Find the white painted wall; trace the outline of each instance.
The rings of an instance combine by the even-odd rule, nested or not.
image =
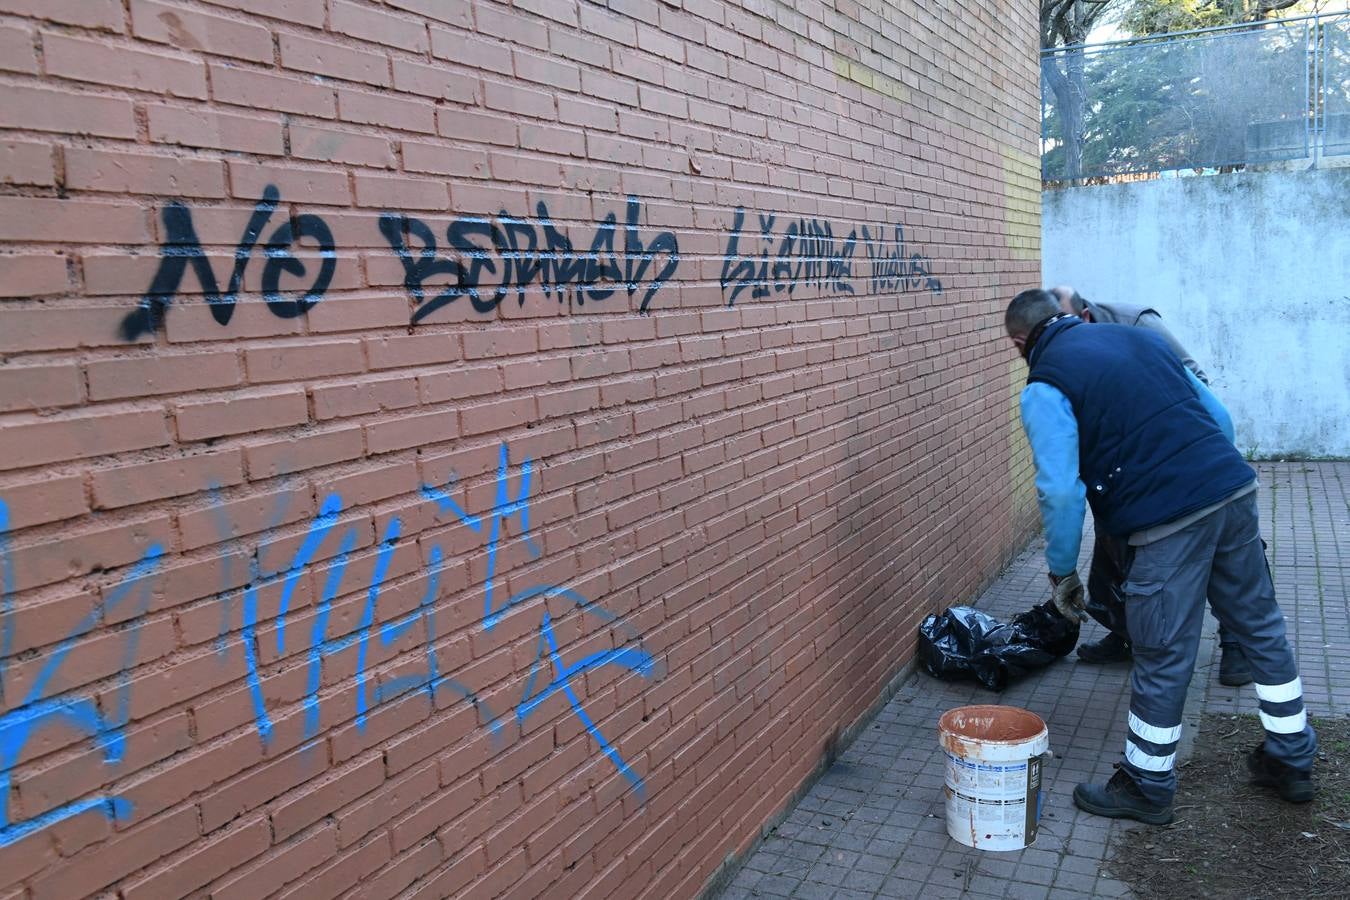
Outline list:
[[[1261,457],[1350,457],[1350,168],[1295,172],[1245,173],[1054,190],[1043,192],[1043,278],[1046,286],[1070,283],[1089,299],[1127,301],[1151,305],[1211,377],[1212,387],[1234,417],[1238,448]]]

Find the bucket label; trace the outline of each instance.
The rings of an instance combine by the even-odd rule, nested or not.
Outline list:
[[[1016,802],[1024,801],[1027,795],[1028,767],[1027,762],[992,763],[974,762],[948,753],[947,782],[952,791],[978,796],[982,798]]]
[[[1028,845],[1034,842],[1037,836],[1040,813],[1040,793],[1042,760],[1039,756],[1028,759],[1025,804],[1026,819],[1025,824],[1025,838]]]
[[[1040,814],[1040,790],[1042,779],[1042,761],[1040,757],[1002,763],[974,762],[946,751],[947,762],[945,791],[948,820],[948,833],[958,841],[981,849],[1010,850],[1030,845],[1036,839]]]

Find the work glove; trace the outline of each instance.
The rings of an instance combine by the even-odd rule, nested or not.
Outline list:
[[[1076,570],[1057,579],[1052,574],[1051,579],[1053,587],[1052,600],[1057,610],[1067,619],[1082,622],[1087,621],[1084,590]]]

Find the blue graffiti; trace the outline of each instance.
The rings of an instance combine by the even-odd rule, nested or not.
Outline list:
[[[305,724],[305,733],[307,737],[317,733],[320,721],[318,695],[320,684],[323,658],[328,654],[339,651],[350,645],[351,638],[330,640],[324,640],[332,604],[337,595],[352,550],[358,537],[354,529],[348,529],[342,537],[337,557],[329,570],[321,596],[312,630],[306,693],[303,703],[306,715]]]
[[[242,590],[241,638],[254,725],[264,744],[272,742],[274,730],[263,689],[259,641],[260,589],[281,582],[275,625],[277,655],[286,654],[286,627],[303,573],[315,564],[331,534],[341,534],[315,606],[309,633],[305,690],[301,705],[306,742],[320,732],[320,693],[324,659],[355,646],[356,727],[363,731],[375,706],[412,691],[424,691],[433,702],[444,691],[471,703],[494,735],[501,735],[508,717],[495,714],[470,686],[441,671],[436,652],[436,609],[446,562],[443,547],[434,542],[427,551],[426,590],[415,609],[376,628],[380,597],[402,534],[401,520],[391,517],[380,538],[359,624],[350,634],[327,638],[333,608],[360,536],[356,526],[340,527],[343,501],[336,493],[327,495],[286,566],[263,571],[261,543],[249,556],[249,578]],[[35,732],[51,723],[68,722],[95,741],[108,765],[120,762],[125,753],[125,730],[130,714],[130,673],[134,665],[141,618],[147,610],[164,551],[156,544],[81,622],[54,648],[24,700],[0,718],[0,848],[67,818],[95,809],[112,819],[124,819],[132,813],[129,801],[109,793],[75,801],[24,821],[10,822],[5,806],[14,768]],[[539,601],[536,653],[513,718],[521,724],[553,696],[560,695],[600,749],[642,798],[644,783],[588,714],[572,683],[577,677],[604,666],[618,666],[650,679],[657,677],[658,661],[641,646],[641,635],[621,617],[570,588],[556,584],[537,584],[503,597],[499,551],[507,528],[514,529],[533,559],[543,554],[530,532],[530,492],[534,465],[527,457],[513,478],[508,446],[501,445],[492,508],[486,514],[472,515],[444,489],[423,486],[423,496],[436,505],[438,516],[447,516],[485,538],[488,562],[484,583],[483,631],[490,632],[507,613]],[[44,696],[77,640],[95,629],[107,612],[133,601],[137,607],[120,619],[129,621],[118,688],[99,705],[93,697]],[[591,654],[565,663],[546,603],[557,599],[610,628],[623,645]],[[424,628],[425,669],[372,686],[369,670],[372,638],[386,648],[420,625]],[[15,578],[9,544],[9,509],[0,499],[0,699],[4,699],[4,665],[13,648],[13,599]],[[225,607],[217,647],[225,650],[234,591],[226,590],[218,598]],[[233,537],[222,510],[216,518],[223,540]],[[213,505],[222,507],[218,489],[208,488]]]
[[[531,462],[528,458],[522,463],[519,488],[514,499],[510,495],[508,474],[509,454],[507,446],[503,444],[500,450],[495,498],[487,544],[488,564],[485,588],[484,629],[490,632],[506,611],[505,607],[499,610],[494,609],[493,603],[498,549],[502,535],[502,528],[514,517],[519,519],[521,534],[533,557],[539,558],[541,550],[529,535],[529,511],[528,498],[532,469]],[[468,514],[446,492],[424,485],[423,494],[436,503],[441,513],[452,512],[464,525],[481,534],[484,526],[482,518]]]
[[[641,799],[645,799],[645,786],[643,780],[623,759],[588,715],[571,685],[571,679],[592,669],[612,664],[620,665],[649,678],[655,677],[656,660],[649,654],[638,648],[622,648],[590,654],[571,665],[563,664],[549,615],[546,611],[542,617],[536,654],[521,700],[516,709],[517,718],[522,723],[540,705],[555,693],[562,692],[576,716],[618,770],[633,786]],[[551,681],[536,693],[533,688],[546,650],[554,674]]]
[[[111,819],[126,819],[133,810],[129,801],[113,795],[102,795],[68,803],[24,821],[11,822],[7,806],[12,772],[30,738],[41,728],[61,721],[93,737],[103,752],[106,764],[118,764],[125,754],[125,727],[129,715],[130,675],[139,629],[132,627],[125,651],[112,713],[104,715],[93,697],[43,696],[78,638],[93,630],[106,612],[117,608],[133,595],[139,598],[132,617],[142,615],[149,606],[153,576],[162,560],[162,547],[152,544],[124,581],[76,625],[51,654],[21,704],[0,716],[0,848],[42,829],[90,810],[98,810]],[[13,628],[8,600],[5,606],[5,629]]]
[[[641,648],[624,648],[590,655],[570,666],[564,664],[559,653],[549,614],[544,611],[540,623],[536,656],[520,702],[516,708],[516,717],[522,724],[534,710],[552,695],[562,692],[572,711],[601,749],[641,796],[645,793],[643,781],[622,759],[587,713],[571,685],[571,679],[591,669],[607,665],[620,665],[651,679],[656,673],[656,660]],[[519,523],[521,536],[534,559],[542,555],[539,546],[529,535],[529,489],[532,467],[528,457],[522,462],[519,486],[513,497],[509,483],[509,448],[504,443],[500,448],[494,503],[488,527],[488,563],[486,580],[483,626],[488,632],[513,608],[532,600],[554,596],[569,600],[580,612],[593,614],[609,625],[617,625],[627,640],[640,641],[639,635],[622,619],[576,592],[559,585],[543,584],[532,586],[509,597],[498,607],[494,607],[493,580],[496,573],[497,553],[503,529],[514,517]],[[471,515],[445,491],[424,485],[423,494],[436,503],[441,514],[452,514],[473,531],[482,534],[485,528],[484,517]],[[534,688],[546,647],[554,672],[554,678],[536,694]]]

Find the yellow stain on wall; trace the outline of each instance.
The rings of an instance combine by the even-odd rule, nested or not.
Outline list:
[[[908,90],[902,83],[866,65],[837,54],[833,54],[833,67],[837,76],[852,81],[898,101],[905,102],[908,97]]]
[[[1005,206],[1006,239],[1015,259],[1039,260],[1041,244],[1041,175],[1039,158],[1010,147],[1001,147]]]
[[[1009,469],[1008,476],[1012,489],[1010,518],[1015,535],[1024,534],[1039,524],[1034,482],[1035,471],[1031,451],[1021,422],[1020,407],[1020,394],[1026,383],[1027,368],[1019,358],[1014,358],[1008,362],[1007,372],[1009,399]]]

